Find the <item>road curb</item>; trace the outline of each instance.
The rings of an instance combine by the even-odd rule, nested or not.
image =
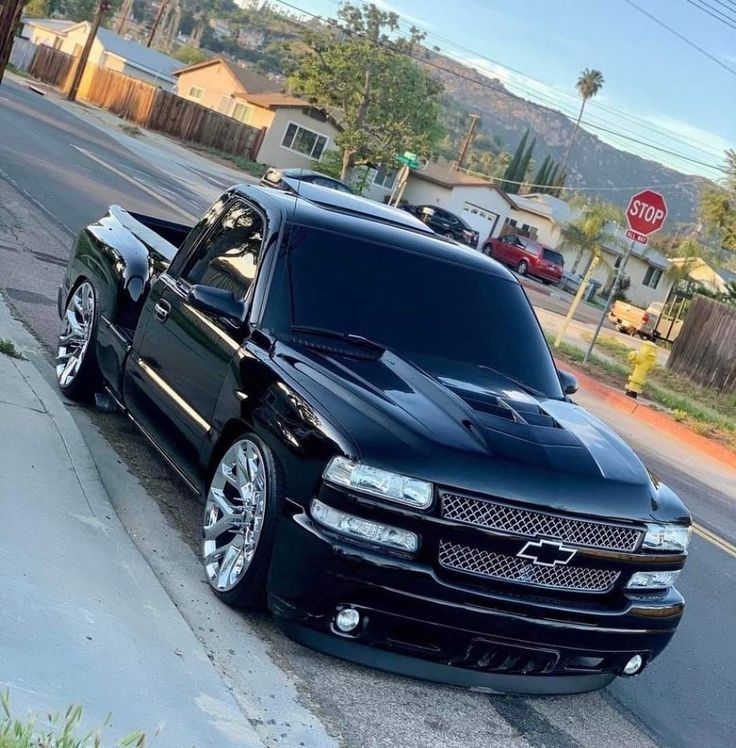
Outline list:
[[[727,447],[693,431],[669,415],[627,396],[623,393],[594,379],[579,368],[565,362],[563,367],[576,376],[582,388],[619,410],[635,417],[708,456],[719,461],[732,468],[736,468],[736,453]]]

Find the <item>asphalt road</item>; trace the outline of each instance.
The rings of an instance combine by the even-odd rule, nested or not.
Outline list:
[[[653,732],[662,746],[732,748],[736,727],[736,557],[701,537],[694,537],[691,556],[680,586],[689,600],[685,619],[672,645],[641,678],[618,682],[602,694],[552,699],[501,699],[394,678],[318,656],[286,641],[272,630],[268,621],[253,621],[278,658],[305,682],[308,696],[327,717],[344,726],[351,745],[427,745],[427,741],[467,746],[502,738],[504,726],[492,722],[500,714],[520,732],[528,745],[573,748],[589,745],[643,745],[616,732],[633,717]],[[186,220],[174,206],[181,205],[186,213],[197,213],[208,201],[195,188],[197,174],[186,184],[100,130],[22,86],[6,81],[0,91],[0,284],[23,319],[50,349],[57,325],[53,293],[61,278],[73,231],[103,214],[111,202],[176,220]],[[646,462],[682,496],[699,522],[736,544],[736,473],[717,469],[671,446],[662,436],[642,428],[627,434],[628,424],[594,403],[587,403],[631,439]],[[142,478],[148,489],[170,499],[177,486],[163,466],[150,456],[150,450],[119,418],[104,426],[120,453]],[[199,507],[190,502],[172,509],[184,538],[195,539]],[[104,160],[114,171],[87,155]],[[200,177],[216,184],[219,178]]]

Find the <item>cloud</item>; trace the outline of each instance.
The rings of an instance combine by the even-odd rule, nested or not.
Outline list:
[[[684,139],[692,142],[704,148],[717,151],[721,156],[726,149],[733,148],[736,144],[712,132],[675,118],[663,116],[648,116],[647,119],[657,126],[673,132]],[[714,160],[719,156],[713,156]]]

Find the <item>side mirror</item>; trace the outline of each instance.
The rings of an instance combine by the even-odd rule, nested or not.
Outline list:
[[[564,395],[570,395],[575,394],[579,388],[579,384],[577,378],[572,373],[562,370],[558,370],[558,376]]]
[[[196,309],[225,319],[236,324],[242,324],[245,319],[246,305],[235,297],[231,291],[204,285],[193,285],[190,290],[188,296],[188,302]]]

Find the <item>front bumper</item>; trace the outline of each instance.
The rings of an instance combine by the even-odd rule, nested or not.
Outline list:
[[[549,593],[487,588],[471,581],[448,579],[432,565],[419,560],[395,556],[345,541],[315,524],[303,509],[292,503],[278,525],[269,579],[269,605],[286,635],[310,647],[377,668],[434,681],[494,691],[522,693],[574,693],[598,689],[610,683],[634,654],[641,654],[647,664],[662,651],[672,637],[683,612],[684,601],[676,590],[637,596],[619,593],[616,605]],[[350,606],[361,612],[359,627],[349,635],[338,632],[333,623],[337,610]]]

